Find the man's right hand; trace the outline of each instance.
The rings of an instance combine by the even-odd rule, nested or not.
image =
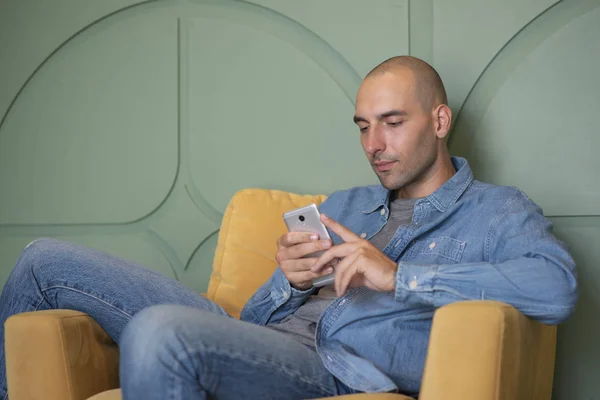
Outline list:
[[[332,244],[331,240],[319,240],[318,234],[307,232],[288,232],[280,237],[278,241],[278,250],[275,257],[282,271],[292,286],[297,289],[302,290],[306,290],[312,286],[312,279],[333,272],[333,267],[329,266],[318,272],[311,271],[311,267],[315,264],[317,257],[302,258],[309,254],[319,251],[329,249]]]

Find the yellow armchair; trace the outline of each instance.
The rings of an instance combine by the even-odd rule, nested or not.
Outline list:
[[[490,301],[465,301],[442,307],[435,313],[422,385],[419,400],[547,400],[551,398],[557,328],[532,321],[507,304]],[[118,347],[93,319],[84,313],[68,310],[52,310],[15,315],[7,320],[5,342],[9,399],[14,400],[121,400],[118,377]],[[277,239],[286,229],[281,217],[284,211],[325,200],[325,196],[304,196],[278,191],[247,189],[239,192],[232,198],[223,219],[213,266],[213,270],[206,296],[223,306],[231,315],[238,317],[244,304],[259,286],[268,279],[277,265],[274,259]],[[361,394],[337,397],[350,400],[401,400],[410,398],[396,394]]]

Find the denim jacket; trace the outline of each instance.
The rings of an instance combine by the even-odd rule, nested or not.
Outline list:
[[[327,369],[351,389],[367,392],[400,391],[404,393],[417,393],[420,387],[433,315],[437,308],[456,301],[489,299],[509,303],[530,318],[549,324],[560,324],[573,312],[577,297],[577,286],[575,264],[565,245],[553,236],[551,223],[543,216],[541,209],[522,192],[515,188],[491,185],[475,180],[466,159],[452,158],[457,173],[434,193],[416,202],[412,222],[399,228],[383,251],[388,257],[398,263],[395,292],[379,292],[363,287],[349,289],[345,295],[334,300],[322,314],[317,325],[315,347]],[[378,185],[351,189],[333,193],[320,207],[321,211],[359,235],[370,239],[387,223],[389,191]],[[292,287],[279,267],[267,282],[251,297],[241,313],[242,320],[262,325],[279,321],[297,310],[316,289],[300,291]],[[331,234],[334,245],[342,242],[338,236]]]

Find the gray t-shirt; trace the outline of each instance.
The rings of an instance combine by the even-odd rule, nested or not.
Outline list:
[[[314,348],[314,344],[316,327],[317,322],[323,312],[327,307],[336,297],[335,291],[333,285],[328,285],[321,288],[314,294],[310,296],[305,303],[301,306],[292,314],[288,316],[278,323],[268,324],[268,327],[286,334],[298,341],[306,345]],[[385,248],[396,232],[398,228],[411,222],[414,210],[414,205],[417,199],[405,199],[399,198],[390,202],[390,213],[387,222],[381,230],[369,240],[373,245],[381,251]]]

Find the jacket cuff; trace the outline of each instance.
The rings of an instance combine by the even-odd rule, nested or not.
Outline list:
[[[433,304],[434,296],[434,286],[436,282],[438,274],[438,265],[418,264],[399,262],[396,277],[395,299],[401,302]]]
[[[296,308],[303,304],[310,295],[314,293],[315,288],[310,288],[306,290],[300,290],[293,288],[279,267],[278,267],[271,279],[272,284],[270,293],[272,301],[275,303],[276,307],[281,307],[284,303],[288,307]]]

